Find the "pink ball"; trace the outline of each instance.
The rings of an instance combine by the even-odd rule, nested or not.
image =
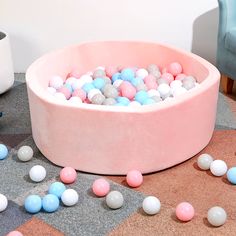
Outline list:
[[[176,215],[179,220],[184,221],[190,221],[194,216],[195,212],[193,207],[190,203],[186,202],[181,202],[183,203],[178,204],[176,208]]]
[[[182,73],[180,74],[178,74],[175,78],[175,80],[181,80],[186,77],[186,75]]]
[[[121,95],[125,97],[126,97],[131,100],[132,99],[133,99],[136,93],[136,89],[135,88],[132,84],[127,81],[124,81],[121,85],[120,87]]]
[[[162,68],[161,72],[162,74],[167,73],[167,68],[165,67],[163,68]]]
[[[57,92],[60,92],[64,94],[67,100],[71,97],[71,94],[69,89],[65,87],[62,87],[58,89]]]
[[[96,180],[93,183],[92,188],[93,192],[96,196],[101,197],[106,196],[110,190],[110,185],[108,181],[103,178],[100,178]]]
[[[77,89],[73,91],[75,92],[72,93],[72,96],[80,97],[83,102],[86,98],[86,92],[82,89]]]
[[[174,76],[178,75],[178,74],[182,73],[182,68],[181,64],[178,63],[178,62],[174,62],[170,64],[167,69],[169,73],[170,73]]]
[[[166,79],[169,84],[174,80],[174,78],[172,74],[168,73],[163,73],[161,77],[162,78]]]
[[[74,182],[75,182],[75,181],[77,177],[77,172],[71,167],[64,167],[60,172],[60,178],[62,182],[66,184],[70,184]]]
[[[109,66],[105,68],[106,75],[111,78],[113,74],[117,73],[118,71],[118,67],[116,66]]]
[[[6,236],[23,236],[23,234],[21,232],[17,231],[13,231],[9,232]]]
[[[67,78],[72,77],[74,77],[78,79],[79,77],[80,79],[81,73],[79,73],[77,69],[73,69],[69,74],[68,72]]]
[[[153,89],[157,89],[158,85],[157,84],[156,79],[153,75],[149,75],[145,77],[144,80],[144,81],[146,85],[148,90]]]
[[[143,177],[141,172],[137,170],[132,170],[128,172],[126,177],[126,181],[129,186],[132,187],[138,187],[142,184],[143,180]]]

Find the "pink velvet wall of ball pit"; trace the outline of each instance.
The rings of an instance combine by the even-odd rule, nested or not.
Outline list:
[[[145,173],[153,172],[167,168],[187,160],[202,150],[211,139],[214,128],[220,75],[217,69],[205,60],[193,54],[165,45],[155,43],[119,41],[115,42],[100,42],[86,43],[65,48],[48,54],[35,61],[27,71],[26,78],[30,109],[33,138],[40,151],[52,162],[60,166],[70,166],[82,171],[103,174],[125,174],[133,168]],[[69,72],[76,68],[83,73],[90,71],[99,66],[106,66],[113,65],[145,67],[149,64],[154,63],[161,66],[165,66],[174,61],[178,61],[183,65],[184,73],[194,75],[201,84],[190,92],[177,98],[152,105],[135,108],[127,107],[105,106],[82,104],[78,106],[74,105],[65,105],[54,99],[46,90],[50,76],[59,75],[65,78]]]

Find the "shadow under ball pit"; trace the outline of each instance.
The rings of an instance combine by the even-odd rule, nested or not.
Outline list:
[[[109,41],[85,43],[72,46],[44,55],[32,64],[27,71],[26,76],[27,88],[30,108],[33,138],[40,151],[52,162],[60,166],[70,166],[78,170],[100,174],[125,175],[130,169],[136,169],[143,173],[148,173],[161,170],[178,164],[192,157],[203,149],[209,142],[213,133],[215,122],[220,75],[217,69],[210,63],[196,55],[170,46],[156,43],[125,41]],[[163,67],[174,61],[178,61],[184,67],[184,73],[195,76],[200,85],[179,97],[148,106],[136,107],[124,107],[83,104],[77,105],[62,103],[49,94],[47,90],[49,79],[56,74],[66,79],[69,72],[77,68],[82,74],[92,70],[98,66],[112,66],[116,65],[145,67],[154,63]]]

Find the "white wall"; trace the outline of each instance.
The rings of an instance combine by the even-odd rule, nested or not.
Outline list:
[[[42,0],[38,1],[34,0],[0,0],[0,30],[6,31],[10,34],[15,70],[17,72],[24,72],[31,62],[41,55],[50,50],[62,47],[66,45],[87,41],[113,39],[132,39],[154,41],[168,43],[187,50],[191,50],[201,55],[214,63],[215,59],[216,35],[217,29],[218,11],[213,9],[217,8],[217,0]]]

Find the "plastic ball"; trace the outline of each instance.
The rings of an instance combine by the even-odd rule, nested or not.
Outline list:
[[[63,86],[56,91],[65,95],[63,96],[65,96],[67,100],[71,97],[71,91],[67,88],[64,86]]]
[[[103,92],[104,96],[108,98],[116,98],[118,96],[118,92],[116,88],[112,85],[110,84],[108,84],[104,87]]]
[[[131,81],[135,76],[135,74],[133,70],[129,68],[126,68],[122,70],[121,75],[121,79],[125,81]]]
[[[117,97],[116,101],[118,102],[116,103],[120,103],[124,106],[128,106],[130,102],[130,100],[128,98],[124,97]]]
[[[169,73],[170,72],[173,76],[179,75],[178,74],[182,73],[182,69],[183,71],[181,64],[177,62],[174,62],[170,64],[167,69]]]
[[[105,69],[96,69],[93,73],[93,78],[95,79],[100,77],[100,78],[104,76],[106,76],[106,74],[104,70]]]
[[[148,100],[148,93],[145,91],[141,91],[143,90],[139,91],[138,91],[135,96],[135,101],[136,101],[142,104],[144,103],[147,98]]]
[[[183,203],[178,204],[175,211],[176,213],[177,218],[182,221],[187,222],[185,221],[190,221],[194,216],[195,212],[193,207],[190,203],[186,202],[181,202]]]
[[[172,74],[168,73],[163,73],[161,76],[161,78],[165,79],[168,83],[169,85],[173,80],[174,82],[174,78]]]
[[[59,101],[65,101],[66,99],[65,95],[63,93],[57,92],[54,94],[54,97]]]
[[[102,104],[105,105],[111,106],[115,104],[116,104],[116,100],[113,98],[106,98],[103,102]]]
[[[149,64],[147,67],[147,71],[150,73],[154,71],[159,71],[160,70],[158,66],[155,64]]]
[[[161,72],[159,70],[155,70],[157,71],[153,71],[149,73],[152,75],[157,79],[159,79],[161,76]]]
[[[96,78],[93,82],[94,87],[97,89],[102,89],[105,85],[106,84],[104,79],[102,78]]]
[[[70,84],[68,85],[72,85],[77,79],[76,77],[68,77],[65,82],[65,85]]]
[[[5,159],[8,155],[8,150],[6,146],[7,145],[1,144],[0,145],[0,160],[1,160]]]
[[[186,81],[184,81],[182,86],[186,89],[189,90],[195,87],[195,82],[194,82],[190,80]]]
[[[227,172],[227,178],[229,182],[235,185],[236,185],[236,167],[234,167],[230,168]]]
[[[137,170],[132,170],[128,172],[126,177],[126,181],[129,186],[132,187],[139,187],[143,182],[143,177],[141,172]]]
[[[50,193],[48,194],[53,194],[57,196],[59,198],[61,198],[61,196],[66,189],[65,185],[63,183],[59,182],[55,182],[51,184],[48,191]]]
[[[124,199],[122,194],[118,191],[112,191],[106,195],[106,203],[108,207],[112,209],[116,209],[121,208],[124,202]]]
[[[35,214],[33,213],[37,213],[41,210],[42,206],[42,198],[41,200],[40,196],[36,195],[30,195],[25,199],[24,204],[25,210],[30,213]]]
[[[9,232],[6,236],[23,236],[23,234],[21,232],[17,231],[13,231]]]
[[[48,194],[44,196],[42,200],[42,207],[45,212],[51,213],[56,211],[59,207],[59,200],[57,196],[53,194]]]
[[[75,105],[83,103],[83,102],[80,97],[74,97],[76,96],[72,97],[68,100],[71,104],[75,104]]]
[[[151,99],[153,98],[150,98],[146,99],[143,103],[143,105],[149,105],[157,103],[154,101],[156,100]]]
[[[121,84],[120,88],[122,96],[123,96],[131,100],[133,99],[136,93],[136,90],[134,86],[130,83],[126,81],[125,81]]]
[[[74,182],[75,182],[75,181],[77,177],[77,172],[71,167],[64,167],[60,172],[60,178],[62,182],[66,184],[70,184]]]
[[[182,80],[186,77],[187,77],[185,74],[181,73],[182,74],[178,74],[175,78],[175,80]]]
[[[121,85],[123,82],[123,80],[120,79],[116,80],[113,84],[113,86],[117,89],[119,89]]]
[[[17,152],[18,159],[21,161],[26,162],[32,159],[33,157],[33,149],[29,146],[22,146],[22,148],[21,146]]]
[[[161,78],[157,79],[158,86],[159,85],[160,85],[164,83],[164,84],[168,84],[168,81],[167,80],[163,78]]]
[[[72,85],[68,83],[69,84],[64,84],[63,88],[64,87],[67,88],[70,92],[71,95],[73,91]]]
[[[137,70],[136,73],[136,77],[138,77],[142,79],[144,79],[147,75],[148,77],[148,73],[149,74],[147,70],[143,68],[141,68]]]
[[[98,93],[94,95],[91,100],[92,104],[102,105],[105,99],[105,96],[101,94]]]
[[[95,88],[93,84],[91,83],[85,83],[82,88],[86,93],[89,93],[89,91]]]
[[[99,178],[94,181],[92,186],[92,190],[95,195],[99,197],[103,197],[107,195],[110,190],[110,185],[108,181],[103,178]]]
[[[58,89],[63,86],[64,81],[63,80],[60,76],[54,76],[50,79],[49,84],[49,86],[54,88],[57,89]]]
[[[77,79],[80,77],[81,73],[79,72],[77,68],[73,68],[75,69],[72,69],[70,73],[68,73],[67,78],[73,77]]]
[[[160,210],[161,208],[161,204],[159,199],[154,196],[150,196],[146,197],[143,201],[142,206],[144,212],[149,215],[153,215],[157,214]]]
[[[161,98],[165,99],[165,98],[170,96],[170,86],[167,84],[163,83],[159,85],[158,88],[159,89],[157,89],[161,96]]]
[[[224,209],[218,206],[214,206],[216,207],[213,207],[208,210],[207,217],[209,223],[213,226],[218,227],[222,225],[226,222],[227,218],[227,214]]]
[[[54,95],[56,93],[56,89],[52,87],[48,87],[47,90],[50,94]]]
[[[2,212],[6,209],[8,205],[8,201],[5,195],[1,194],[0,195],[0,212]]]
[[[67,206],[71,206],[75,205],[78,201],[79,200],[79,196],[77,192],[73,189],[68,189],[64,191],[61,197],[61,199],[64,205]]]
[[[145,77],[144,80],[148,90],[153,89],[157,89],[158,85],[157,84],[156,79],[153,75],[149,75]]]
[[[223,176],[227,171],[227,167],[226,163],[222,160],[214,160],[210,165],[210,169],[211,173],[215,176]]]
[[[100,90],[98,89],[91,89],[88,94],[88,98],[91,102],[92,100],[92,98],[97,94],[102,94]]]
[[[106,74],[108,77],[112,77],[113,75],[114,74],[118,72],[118,67],[116,66],[107,66],[105,69]]]
[[[44,180],[46,176],[46,170],[43,166],[39,165],[36,165],[32,167],[29,172],[29,176],[32,181],[36,182],[40,182]]]
[[[129,106],[131,107],[138,108],[136,107],[141,107],[142,106],[139,102],[135,101],[133,101],[129,103]]]
[[[198,158],[197,163],[199,168],[203,170],[206,170],[210,169],[210,166],[213,161],[213,157],[208,154],[201,154]]]
[[[111,79],[113,83],[117,80],[121,79],[121,73],[118,72],[112,75],[112,79]],[[122,81],[123,81],[123,80],[122,79]]]
[[[175,87],[172,91],[172,95],[175,97],[177,97],[186,93],[188,91],[183,87]]]
[[[80,97],[83,102],[86,98],[86,92],[82,89],[77,89],[73,91],[75,92],[72,93],[72,96]]]
[[[182,81],[180,80],[175,80],[170,83],[170,87],[173,88],[181,87],[182,85]]]
[[[160,97],[160,93],[156,90],[154,89],[152,89],[147,92],[149,97],[151,98],[152,97],[156,96]]]
[[[147,91],[147,86],[143,83],[141,83],[136,86],[136,90],[139,92],[140,91]]]
[[[131,82],[132,85],[136,87],[140,84],[144,84],[144,83],[143,79],[142,79],[138,77],[133,77],[135,78],[132,78],[130,82]]]

